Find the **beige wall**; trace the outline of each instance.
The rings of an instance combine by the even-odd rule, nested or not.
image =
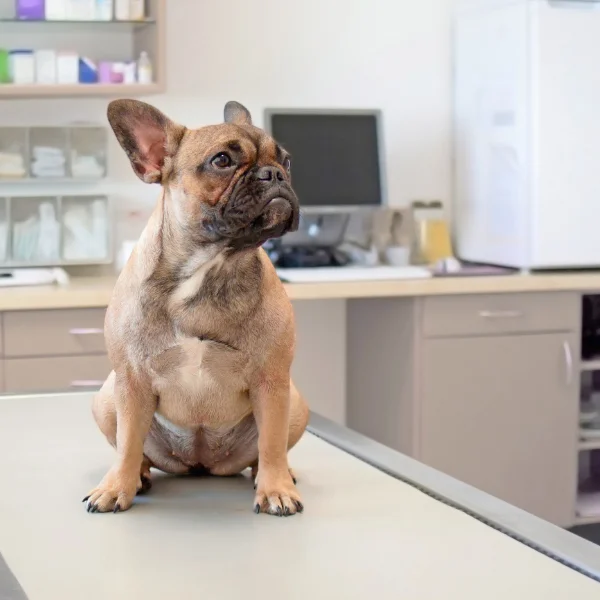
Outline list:
[[[448,202],[450,194],[450,10],[451,0],[234,0],[224,3],[199,0],[168,0],[167,50],[168,94],[147,99],[176,119],[192,127],[221,120],[224,101],[236,99],[248,105],[260,126],[264,107],[380,107],[384,113],[387,174],[390,204],[402,205],[416,198],[439,198]],[[345,386],[345,303],[341,301],[295,303],[298,326],[298,351],[293,374],[314,409],[340,421],[344,418]],[[60,124],[75,120],[105,121],[106,99],[51,100],[1,102],[0,124]],[[117,204],[152,206],[158,191],[152,186],[145,186],[134,177],[122,152],[112,139],[109,161],[110,181],[92,188],[84,186],[70,188],[71,193],[107,192],[112,194]],[[3,194],[28,194],[31,190],[5,186]],[[43,193],[57,193],[62,190],[45,185]]]
[[[237,98],[254,112],[256,123],[262,124],[262,111],[266,106],[349,107],[376,107],[384,110],[387,172],[390,204],[402,205],[415,198],[440,198],[448,202],[450,194],[450,6],[454,0],[256,0],[231,0],[225,3],[196,0],[168,0],[167,53],[168,93],[148,99],[177,119],[193,127],[220,120],[224,101]],[[27,123],[50,124],[81,120],[104,121],[106,99],[2,101],[0,124]],[[138,183],[113,141],[110,160],[111,184],[102,187],[120,197],[151,203],[157,192]]]

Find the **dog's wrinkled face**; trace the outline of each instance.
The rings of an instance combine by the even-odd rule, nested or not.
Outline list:
[[[132,100],[118,100],[109,104],[108,117],[117,138],[131,160],[134,170],[143,181],[162,184],[168,191],[174,214],[180,225],[188,230],[190,237],[200,242],[224,242],[233,249],[256,247],[267,240],[297,229],[299,217],[298,201],[290,183],[290,156],[269,135],[252,125],[249,112],[238,103],[230,102],[225,106],[225,123],[194,130],[175,124],[159,111],[147,104]]]

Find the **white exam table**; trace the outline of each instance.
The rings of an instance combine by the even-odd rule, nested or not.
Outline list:
[[[114,454],[97,429],[90,413],[90,394],[0,398],[0,451],[2,458],[0,497],[0,600],[115,600],[197,598],[205,600],[301,599],[506,600],[600,599],[600,548],[352,432],[313,415],[311,429],[291,453],[290,462],[297,474],[306,512],[288,519],[252,513],[253,488],[249,478],[177,478],[155,474],[152,492],[138,499],[130,511],[117,514],[87,514],[81,500],[110,467]]]

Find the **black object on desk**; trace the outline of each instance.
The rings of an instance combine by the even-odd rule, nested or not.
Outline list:
[[[344,266],[349,263],[349,258],[345,253],[334,247],[306,246],[284,246],[277,240],[272,240],[263,246],[269,257],[275,266],[279,268],[311,268]]]

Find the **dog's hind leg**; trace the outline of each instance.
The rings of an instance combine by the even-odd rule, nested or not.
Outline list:
[[[99,391],[94,398],[92,406],[93,415],[99,428],[113,448],[116,448],[116,439],[117,421],[116,410],[114,400],[114,391],[115,373],[113,370]],[[143,493],[149,490],[152,486],[150,468],[153,466],[150,460],[144,455],[140,473],[140,488],[137,493]]]
[[[117,419],[114,398],[115,372],[112,371],[93,400],[92,411],[95,420],[98,426],[111,445],[116,448],[116,441]]]

